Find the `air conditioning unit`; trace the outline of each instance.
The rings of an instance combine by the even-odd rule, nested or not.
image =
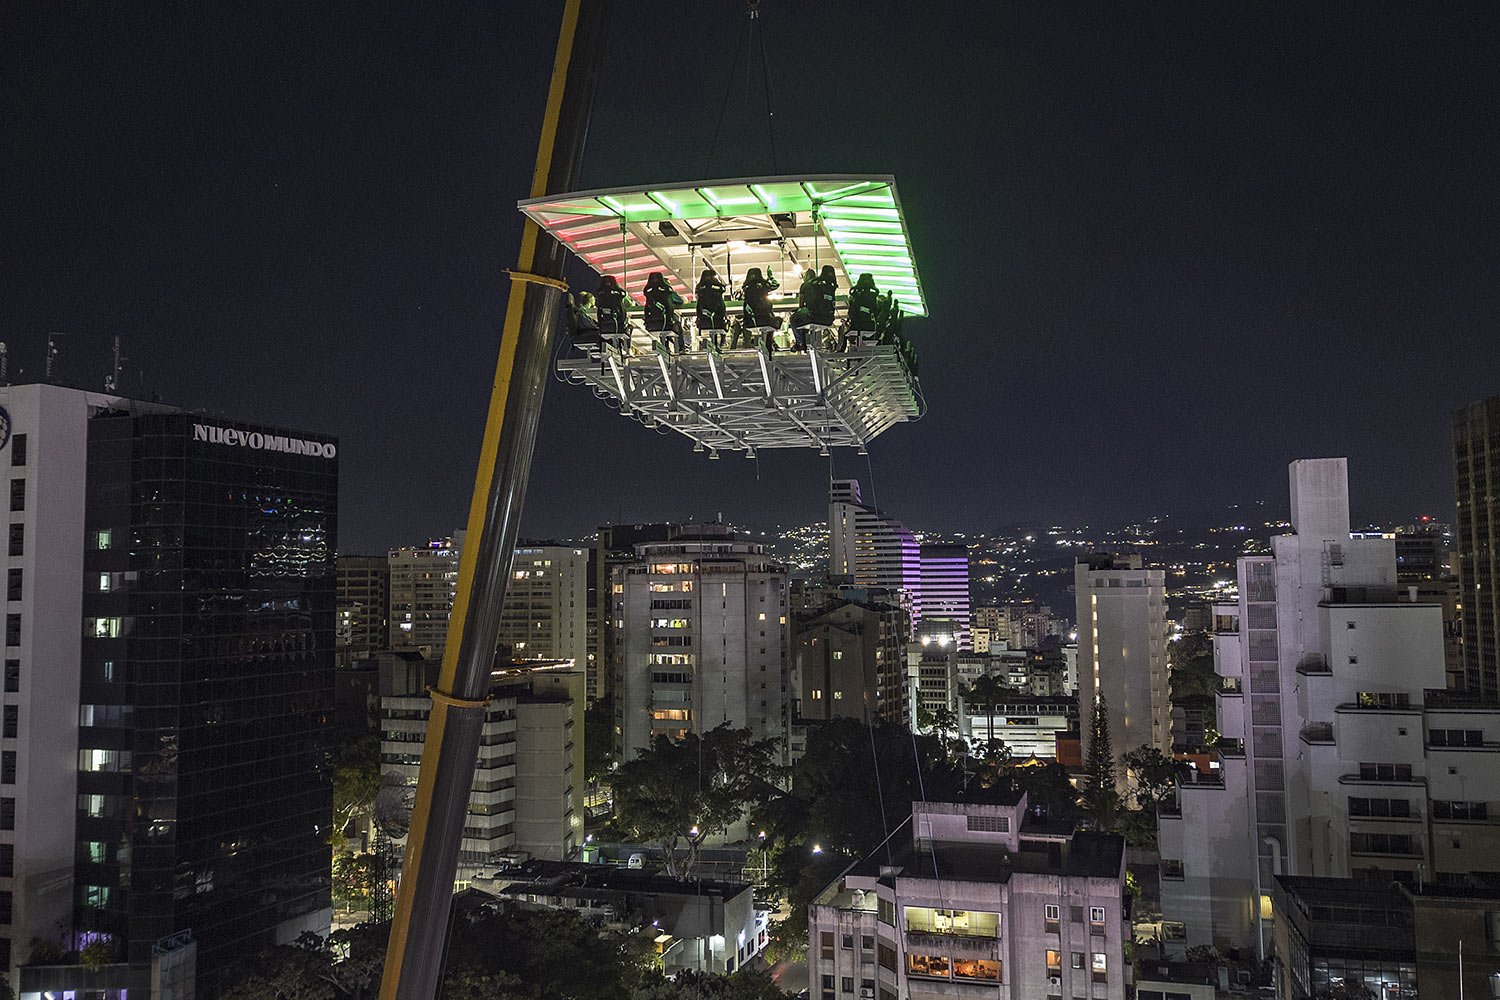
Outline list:
[[[1050,989],[1056,990],[1060,990],[1061,986],[1061,976],[1048,976],[1048,985]]]
[[[859,995],[862,1000],[872,1000],[875,996],[875,992],[873,988],[861,988],[859,991]]]

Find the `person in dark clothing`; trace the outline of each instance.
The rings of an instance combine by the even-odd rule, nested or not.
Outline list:
[[[877,315],[880,305],[880,295],[871,274],[863,272],[849,292],[848,301],[848,332],[853,335],[856,344],[862,343],[866,335],[875,333],[877,329]],[[844,350],[847,345],[845,341],[841,339],[840,350]]]
[[[620,337],[628,348],[629,330],[626,309],[627,294],[612,275],[603,275],[595,296],[598,312],[599,329],[603,335]]]
[[[699,336],[705,340],[711,338],[715,347],[723,348],[723,336],[728,327],[725,299],[726,287],[712,268],[705,268],[695,289],[695,301],[696,319]]]
[[[818,277],[813,270],[807,269],[803,274],[798,293],[798,304],[789,321],[794,340],[791,350],[806,351],[806,333],[808,325],[814,322],[814,303],[820,293]]]
[[[577,344],[592,345],[600,343],[600,329],[595,316],[595,297],[586,291],[568,295],[569,317],[573,340]]]
[[[657,333],[670,333],[672,337],[664,338],[667,343],[675,345],[676,353],[683,353],[685,346],[682,326],[675,309],[685,301],[667,282],[662,272],[652,272],[648,277],[644,290],[645,303],[644,320],[647,331]]]
[[[749,268],[742,286],[743,302],[743,314],[742,321],[747,347],[751,345],[752,331],[758,329],[766,330],[766,342],[768,351],[772,348],[775,329],[780,326],[770,302],[770,292],[778,288],[779,284],[774,275],[762,276],[760,268]]]
[[[874,314],[877,343],[887,344],[892,342],[889,332],[892,311],[894,306],[893,292],[887,291],[878,301]]]
[[[835,320],[837,288],[837,280],[834,266],[824,265],[815,282],[812,299],[809,304],[812,314],[814,324],[831,328]]]

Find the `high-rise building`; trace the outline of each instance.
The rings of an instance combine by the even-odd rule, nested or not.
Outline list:
[[[1446,881],[1488,866],[1500,843],[1500,830],[1488,820],[1489,803],[1500,800],[1500,780],[1482,748],[1500,745],[1500,724],[1492,704],[1445,691],[1442,608],[1399,598],[1393,537],[1351,535],[1345,459],[1295,461],[1290,468],[1292,532],[1271,538],[1271,553],[1240,558],[1238,601],[1214,606],[1215,669],[1218,675],[1219,766],[1180,784],[1174,804],[1159,817],[1163,912],[1183,925],[1186,945],[1268,949],[1273,877],[1278,875]]]
[[[121,401],[113,397],[44,385],[0,386],[0,464],[9,474],[6,628],[4,659],[3,729],[0,733],[0,970],[19,988],[14,966],[27,960],[33,940],[68,945],[73,924],[75,838],[78,785],[79,667],[83,647],[84,531],[89,416]]]
[[[919,545],[914,535],[900,522],[863,502],[858,480],[841,480],[832,482],[829,501],[830,555],[829,575],[862,587],[906,593],[915,622],[918,612],[916,605],[921,586],[922,565]]]
[[[339,664],[343,666],[388,648],[389,638],[389,600],[390,566],[388,556],[342,555],[337,558],[337,601],[336,642]]]
[[[1118,1000],[1134,995],[1126,944],[1131,938],[1125,878],[1125,843],[1120,835],[1074,830],[1032,814],[1025,793],[995,793],[988,801],[960,803],[914,802],[911,816],[881,847],[851,866],[815,898],[809,908],[808,968],[814,997],[908,998],[990,996],[1017,998],[1082,997]]]
[[[1085,751],[1097,700],[1104,696],[1112,745],[1118,756],[1147,744],[1168,752],[1172,744],[1166,651],[1167,630],[1164,569],[1145,568],[1139,555],[1113,557],[1105,555],[1077,561],[1075,568],[1080,713],[1085,737]],[[1116,766],[1123,791],[1126,769]]]
[[[591,590],[594,618],[593,643],[588,681],[588,699],[590,704],[609,693],[612,686],[614,650],[618,630],[610,613],[613,571],[618,566],[626,565],[635,561],[635,544],[665,541],[674,538],[679,526],[669,522],[652,523],[599,526],[591,568],[594,575]]]
[[[0,387],[6,434],[0,453],[12,474],[3,734],[0,744],[0,942],[9,973],[36,940],[68,950],[102,944],[112,954],[103,967],[27,965],[11,976],[19,995],[190,996],[197,972],[213,972],[240,955],[329,926],[331,785],[326,774],[333,716],[337,447],[321,436],[236,423],[57,386]]]
[[[389,554],[390,649],[419,649],[429,651],[431,658],[440,659],[446,645],[448,621],[456,592],[464,532],[456,530],[451,537],[431,539],[426,545],[394,548]]]
[[[678,738],[689,732],[704,732],[723,724],[750,729],[756,738],[785,737],[788,724],[788,571],[758,544],[736,541],[730,528],[712,524],[683,527],[674,540],[637,544],[635,561],[615,568],[613,579],[615,741],[618,758],[627,761],[659,734]]]
[[[533,857],[557,861],[572,858],[583,841],[582,805],[584,680],[582,668],[566,663],[524,665],[494,670],[459,856],[458,878],[460,882],[503,863]],[[431,710],[430,694],[421,688],[381,698],[382,768],[415,785]]]
[[[920,580],[916,613],[920,621],[935,619],[951,622],[958,647],[964,650],[971,649],[970,578],[969,555],[967,545],[931,542],[922,542],[919,548]]]
[[[985,632],[987,646],[1002,644],[1011,649],[1037,649],[1050,638],[1069,636],[1070,624],[1067,619],[1053,614],[1049,605],[1028,604],[980,607],[973,609],[973,630]],[[975,650],[982,651],[976,643]]]
[[[1460,584],[1466,685],[1468,690],[1491,700],[1500,700],[1500,484],[1500,394],[1454,411],[1452,418],[1456,520],[1453,534]]]
[[[79,731],[77,929],[116,935],[127,963],[148,969],[158,941],[189,930],[197,942],[199,971],[216,971],[236,957],[328,926],[332,784],[327,771],[334,707],[337,492],[336,443],[322,437],[189,415],[104,411],[90,419]]]
[[[905,693],[904,648],[909,629],[903,609],[872,598],[867,592],[845,587],[840,596],[832,598],[816,610],[796,614],[791,671],[792,715],[795,721],[820,722],[838,718],[904,723],[907,717]]]
[[[583,547],[549,544],[528,544],[516,549],[502,614],[499,641],[516,659],[568,660],[584,671],[589,661],[587,605],[589,550]]]

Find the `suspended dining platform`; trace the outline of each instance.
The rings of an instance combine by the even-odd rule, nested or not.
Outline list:
[[[650,427],[681,432],[712,458],[726,448],[753,456],[756,448],[864,446],[894,424],[919,418],[925,408],[916,374],[916,355],[900,328],[900,318],[926,315],[926,306],[893,177],[821,175],[803,178],[752,178],[582,192],[522,201],[520,209],[601,275],[613,275],[629,295],[626,330],[604,322],[604,336],[576,339],[574,352],[559,359],[557,369],[565,380],[588,385],[611,405]],[[800,351],[790,324],[804,270],[833,269],[839,306],[834,323],[804,327]],[[682,331],[646,331],[640,310],[647,276],[658,271],[687,304],[678,308]],[[884,323],[876,330],[852,331],[844,307],[852,278],[869,273],[888,300]],[[692,292],[705,266],[713,269],[727,287],[728,330],[697,330]],[[738,292],[750,267],[781,282],[769,305],[775,316],[752,329],[740,329]]]

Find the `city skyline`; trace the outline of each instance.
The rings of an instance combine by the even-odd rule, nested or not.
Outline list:
[[[893,76],[924,80],[868,99],[809,100],[783,71],[773,80],[779,172],[881,165],[900,179],[933,315],[911,324],[931,413],[881,438],[868,461],[836,452],[834,474],[876,479],[881,504],[941,530],[964,530],[980,508],[996,521],[1079,519],[1273,496],[1284,464],[1301,455],[1348,455],[1354,492],[1377,521],[1419,510],[1450,519],[1447,412],[1492,393],[1481,358],[1500,305],[1487,278],[1500,245],[1480,206],[1494,139],[1477,117],[1497,94],[1481,45],[1493,8],[1346,20],[1333,11],[1107,10],[1081,21],[1060,10],[1022,6],[979,17],[826,4],[793,22],[772,6],[762,19],[781,66],[816,57],[836,73],[882,51]],[[282,16],[114,11],[80,21],[56,10],[7,30],[7,169],[27,176],[27,201],[8,205],[19,252],[3,263],[7,285],[32,291],[0,303],[14,382],[36,378],[47,332],[62,331],[57,376],[93,388],[108,368],[111,337],[123,337],[127,392],[275,423],[322,427],[339,436],[347,483],[345,550],[374,551],[457,527],[467,502],[488,371],[538,108],[510,95],[540,92],[546,62],[509,56],[550,46],[554,24],[474,7],[428,18],[400,9],[357,19],[332,6]],[[707,463],[678,441],[617,420],[586,394],[550,387],[525,532],[543,538],[599,522],[705,517],[734,495],[747,521],[818,510],[830,464],[809,452]],[[639,61],[624,43],[611,45],[605,75],[633,86],[601,88],[584,180],[604,184],[772,170],[761,108],[734,111],[711,163],[703,163],[719,85],[684,88],[681,67]],[[974,38],[986,60],[941,60],[955,30]],[[717,29],[709,15],[672,22],[684,46]],[[670,137],[647,155],[630,155],[645,128]],[[977,133],[966,114],[976,96],[993,112]],[[641,109],[635,93],[688,93]]]

